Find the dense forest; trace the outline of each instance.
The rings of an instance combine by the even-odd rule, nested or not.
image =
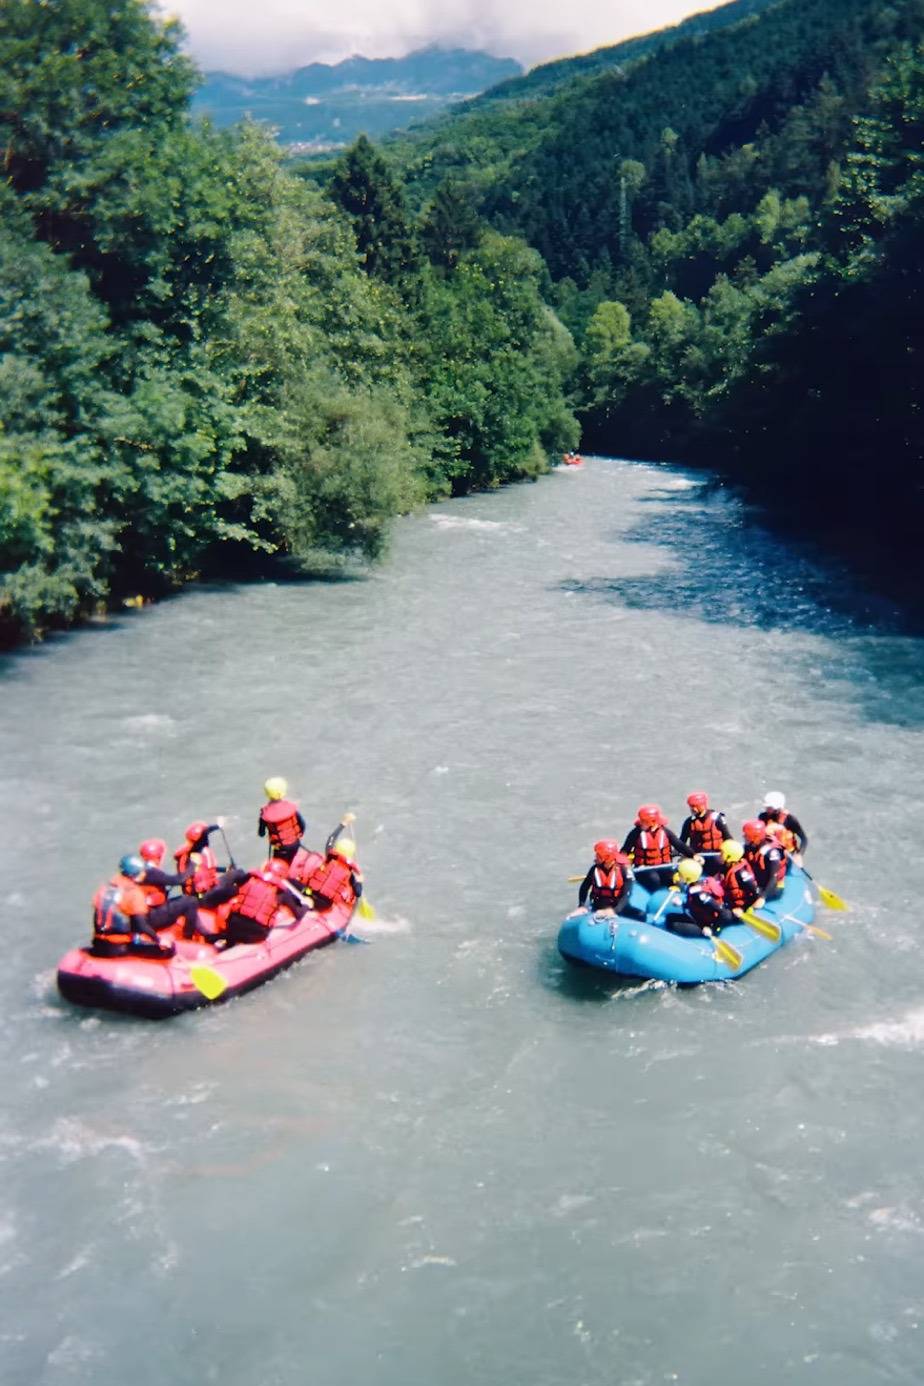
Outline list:
[[[376,558],[395,516],[431,498],[539,475],[558,452],[577,443],[613,454],[700,463],[730,475],[809,522],[892,540],[914,534],[922,520],[921,254],[924,204],[924,0],[741,0],[687,25],[530,74],[378,149],[363,137],[335,161],[286,165],[268,138],[251,124],[220,132],[189,117],[197,75],[181,51],[181,33],[139,0],[7,0],[0,10],[0,126],[5,168],[0,204],[0,642],[13,644],[130,597],[156,595],[202,574],[314,563],[321,552]]]
[[[276,146],[253,125],[222,133],[189,118],[190,99],[199,77],[181,51],[181,32],[138,0],[6,0],[0,11],[0,134],[5,176],[0,188],[0,643],[30,638],[121,600],[159,594],[200,574],[246,571],[268,561],[311,562],[323,551],[373,558],[383,549],[391,518],[430,498],[536,475],[579,434],[562,389],[576,359],[570,336],[539,294],[544,270],[537,252],[471,218],[447,220],[445,197],[418,217],[406,212],[400,186],[365,139],[345,156],[329,196],[283,169]]]
[[[545,293],[576,341],[580,359],[573,389],[586,447],[620,455],[703,462],[790,508],[794,487],[806,522],[886,540],[916,532],[924,516],[921,474],[924,396],[921,256],[924,208],[924,6],[920,0],[741,0],[716,12],[710,32],[679,27],[645,42],[605,50],[605,69],[585,75],[589,59],[559,64],[508,84],[391,148],[413,203],[424,202],[442,185],[504,233],[522,235],[542,256],[550,276]],[[889,484],[870,484],[884,467]]]

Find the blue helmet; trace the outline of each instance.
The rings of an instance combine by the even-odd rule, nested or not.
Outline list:
[[[120,859],[118,868],[120,873],[132,879],[136,879],[144,874],[146,869],[146,863],[140,855],[134,854],[127,854]]]

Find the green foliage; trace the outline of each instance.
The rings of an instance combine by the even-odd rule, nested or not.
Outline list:
[[[179,51],[180,31],[155,19],[141,0],[58,0],[53,4],[13,0],[0,9],[0,125],[7,177],[0,187],[0,642],[28,638],[132,593],[156,593],[254,554],[308,561],[320,549],[375,559],[383,550],[392,518],[435,494],[533,474],[547,465],[547,454],[578,437],[562,386],[575,361],[570,337],[540,301],[541,263],[522,243],[482,237],[469,190],[449,184],[439,190],[419,227],[405,209],[402,186],[379,153],[362,138],[342,160],[329,185],[337,203],[284,169],[272,142],[253,125],[220,134],[187,118],[194,73]]]
[[[393,284],[398,283],[415,267],[417,256],[413,233],[405,208],[401,186],[391,174],[384,159],[363,134],[338,162],[328,188],[330,195],[350,219],[363,265],[368,274]]]

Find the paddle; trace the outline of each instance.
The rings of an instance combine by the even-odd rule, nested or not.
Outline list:
[[[848,904],[838,895],[833,891],[815,881],[813,877],[804,868],[801,868],[806,876],[815,884],[822,902],[831,909],[838,911],[847,911],[849,908]]]
[[[817,926],[805,922],[792,915],[787,915],[783,917],[785,921],[797,923],[804,930],[826,941],[833,941],[833,936],[825,930]]]
[[[190,979],[196,987],[208,1000],[213,1001],[222,995],[228,986],[227,980],[221,973],[207,965],[194,963],[190,965],[189,972]]]
[[[661,916],[673,897],[680,894],[679,888],[671,886],[668,890],[667,894],[659,907],[657,912],[653,918],[652,922],[657,922]]]
[[[279,885],[294,897],[310,909],[314,909],[313,897],[305,895],[287,880],[282,880]],[[335,936],[351,944],[369,944],[369,940],[354,934],[350,930],[350,920],[342,930],[332,930]]]
[[[758,915],[751,909],[743,910],[742,917],[743,921],[760,934],[772,941],[778,943],[782,937],[782,931],[778,923],[772,920],[764,918]]]
[[[228,855],[229,864],[232,868],[237,866],[224,831],[223,825],[219,822],[218,826],[224,845]]]
[[[713,936],[711,940],[714,946],[714,959],[723,963],[731,969],[737,971],[743,964],[743,955],[736,949],[718,937]]]

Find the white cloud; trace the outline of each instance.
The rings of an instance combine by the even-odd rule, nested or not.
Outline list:
[[[250,75],[289,70],[314,61],[335,62],[355,53],[370,57],[398,56],[431,43],[486,50],[496,55],[515,57],[528,66],[547,59],[615,43],[627,37],[675,23],[689,14],[714,7],[715,0],[576,0],[545,12],[532,0],[389,0],[342,0],[335,6],[328,0],[188,0],[162,0],[161,10],[178,15],[187,30],[190,51],[201,67],[224,69]]]

